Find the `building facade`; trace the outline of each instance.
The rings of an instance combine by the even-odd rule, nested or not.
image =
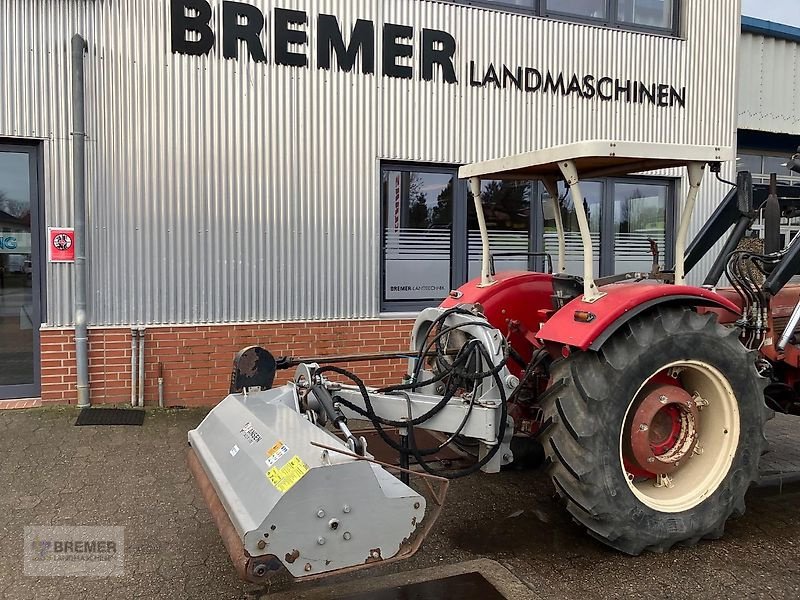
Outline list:
[[[465,184],[455,176],[460,164],[590,139],[733,147],[736,143],[736,68],[740,29],[738,2],[691,0],[519,0],[515,2],[408,0],[153,0],[0,0],[2,48],[0,55],[0,240],[24,230],[0,255],[5,278],[1,304],[0,399],[40,395],[43,401],[75,402],[74,264],[48,261],[51,228],[72,226],[73,169],[70,41],[75,32],[86,38],[87,246],[91,401],[121,403],[131,398],[131,328],[144,328],[146,404],[155,401],[158,372],[162,372],[169,406],[216,403],[227,392],[232,354],[241,347],[259,343],[279,355],[310,356],[406,349],[415,311],[438,301],[477,273],[479,242]],[[649,238],[659,242],[662,259],[669,262],[676,217],[687,186],[680,172],[664,171],[643,178],[588,181],[584,190],[597,250],[597,273],[650,269]],[[554,246],[550,216],[541,212],[543,189],[532,183],[509,185],[486,181],[483,198],[499,268],[537,268]],[[725,193],[725,185],[708,176],[698,207],[695,231]],[[402,364],[364,363],[353,368],[374,384],[396,379]],[[580,272],[577,236],[568,240],[570,269]],[[578,231],[568,204],[560,206],[568,230]],[[735,177],[735,164],[722,167],[725,178]]]

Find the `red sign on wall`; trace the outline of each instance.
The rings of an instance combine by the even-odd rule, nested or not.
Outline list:
[[[48,228],[48,261],[54,263],[73,263],[75,260],[75,233],[73,228],[54,228]]]

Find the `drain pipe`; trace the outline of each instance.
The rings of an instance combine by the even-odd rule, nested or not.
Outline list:
[[[87,292],[86,255],[86,219],[85,122],[84,65],[84,55],[88,49],[87,41],[78,34],[74,34],[71,43],[72,68],[73,143],[74,169],[73,178],[75,245],[75,331],[78,408],[91,407],[88,366]]]
[[[163,367],[163,363],[159,361],[158,366],[158,402],[159,408],[164,408],[165,405],[164,400],[164,388]]]
[[[138,406],[144,408],[144,396],[145,374],[145,328],[138,328],[139,340],[139,387]]]
[[[138,330],[135,328],[131,328],[131,407],[137,407],[137,360],[138,346],[137,342],[138,338]]]

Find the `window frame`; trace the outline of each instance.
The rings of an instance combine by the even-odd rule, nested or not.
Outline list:
[[[770,174],[769,170],[764,168],[764,163],[766,159],[780,159],[784,158],[788,161],[795,153],[783,150],[758,149],[746,146],[737,149],[737,157],[744,155],[758,158],[760,162],[760,167],[759,172],[750,171],[756,183],[768,183]],[[785,171],[777,173],[779,183],[788,181],[788,185],[792,186],[796,186],[800,185],[800,175],[788,171],[788,169],[783,169]],[[745,169],[740,169],[737,160],[737,172]]]
[[[672,22],[671,27],[659,27],[635,24],[622,21],[618,18],[619,0],[604,0],[607,8],[607,16],[604,20],[548,9],[546,0],[530,0],[530,7],[517,5],[510,2],[493,2],[489,0],[443,0],[449,3],[523,15],[534,16],[565,22],[571,22],[591,25],[608,29],[634,32],[671,37],[679,37],[681,30],[681,16],[682,0],[672,0]]]
[[[603,191],[600,237],[599,277],[614,276],[616,256],[614,240],[614,193],[616,184],[666,185],[667,189],[666,208],[665,256],[660,257],[660,261],[666,270],[674,265],[674,246],[678,213],[677,191],[678,179],[670,177],[635,177],[612,177],[587,180],[601,182]],[[533,252],[544,252],[544,223],[541,210],[532,211],[534,220],[532,231],[535,243]],[[543,186],[539,184],[539,200],[544,192]]]
[[[46,322],[46,297],[45,293],[46,263],[46,236],[44,232],[44,151],[40,142],[32,140],[0,138],[0,152],[28,154],[31,221],[31,233],[38,243],[32,243],[31,252],[33,313],[32,317],[33,329],[33,382],[29,383],[0,386],[0,401],[41,396],[41,325]]]
[[[378,170],[380,213],[379,211],[380,245],[379,309],[381,313],[405,312],[414,312],[440,303],[443,299],[430,298],[414,300],[386,300],[386,228],[384,224],[386,209],[382,191],[383,174],[388,171],[417,172],[444,174],[452,174],[454,181],[453,189],[452,222],[450,230],[450,288],[455,289],[463,284],[458,282],[466,278],[466,261],[456,260],[457,250],[467,243],[466,218],[466,211],[458,208],[466,204],[460,200],[462,192],[466,198],[467,192],[466,182],[458,178],[459,165],[452,165],[436,163],[393,161],[379,161]]]
[[[389,161],[378,161],[378,187],[380,243],[379,268],[380,272],[378,293],[380,313],[412,313],[439,304],[443,299],[386,300],[386,229],[384,225],[387,207],[383,197],[382,183],[384,171],[418,172],[452,174],[455,179],[453,190],[453,209],[450,242],[450,289],[457,289],[468,281],[469,267],[469,247],[468,214],[471,204],[467,181],[458,178],[458,165],[419,162]],[[678,217],[679,203],[677,198],[679,178],[659,176],[646,177],[645,176],[601,178],[595,181],[602,182],[602,206],[603,214],[601,222],[599,267],[601,278],[613,274],[615,264],[614,227],[614,193],[616,184],[664,185],[667,189],[666,210],[665,254],[659,260],[666,269],[672,268],[674,261],[674,246]],[[544,224],[541,206],[541,197],[545,190],[542,182],[534,180],[530,182],[533,201],[539,203],[538,209],[531,206],[529,226],[529,247],[531,252],[544,252]],[[529,257],[529,269],[541,267],[544,260]]]

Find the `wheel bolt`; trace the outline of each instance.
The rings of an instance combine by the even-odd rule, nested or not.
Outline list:
[[[351,538],[352,537],[350,532],[345,532],[343,535],[343,537],[345,541],[349,541]]]
[[[326,543],[326,539],[323,537],[319,537],[317,541],[318,545],[323,545]]]
[[[640,428],[639,426],[640,431],[645,432],[643,431],[648,431],[649,428],[648,425],[643,423],[644,424],[640,424]]]
[[[325,512],[323,509],[319,509],[317,513],[318,518],[324,518],[326,513]]]

